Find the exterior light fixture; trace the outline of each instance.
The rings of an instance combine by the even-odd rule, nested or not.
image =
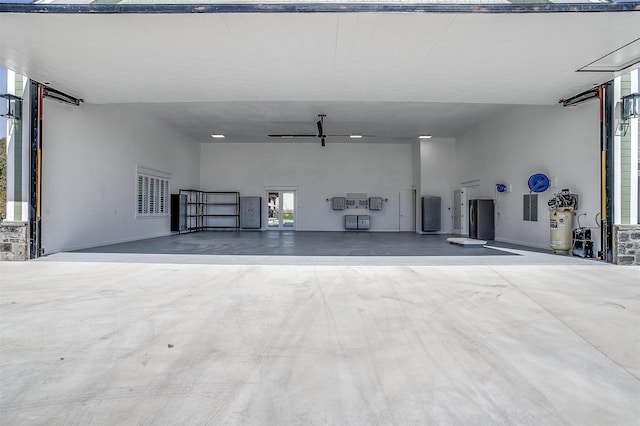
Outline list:
[[[223,134],[212,134],[211,137],[216,139],[220,139],[225,138],[225,135]]]
[[[622,119],[627,120],[631,118],[636,118],[640,116],[640,94],[634,93],[622,97]]]
[[[432,138],[432,135],[421,135],[420,134],[419,139],[428,139]]]
[[[16,96],[11,94],[0,94],[0,98],[4,100],[0,106],[0,116],[10,119],[21,119],[22,105],[22,98]]]
[[[350,135],[350,138],[353,139],[361,139],[364,137],[361,135],[357,134],[354,134]]]

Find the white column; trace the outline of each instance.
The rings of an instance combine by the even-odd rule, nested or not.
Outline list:
[[[29,213],[29,189],[30,147],[30,108],[28,79],[23,76],[22,93],[16,91],[16,73],[8,69],[7,76],[7,93],[23,97],[22,108],[22,120],[7,119],[7,200],[7,221],[23,222],[28,221]]]
[[[613,141],[614,167],[614,172],[613,181],[614,185],[613,192],[613,224],[620,224],[622,219],[621,198],[622,193],[621,184],[621,144],[620,115],[619,106],[614,109],[614,113],[613,122],[617,127],[614,132]],[[616,77],[613,84],[614,92],[614,105],[618,105],[621,97],[621,77]]]
[[[634,118],[630,120],[631,149],[630,180],[631,187],[630,206],[630,224],[638,224],[638,170],[639,126],[640,118]],[[631,93],[639,93],[639,79],[640,69],[637,69],[631,73]]]

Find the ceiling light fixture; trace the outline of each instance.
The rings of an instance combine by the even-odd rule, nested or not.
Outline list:
[[[421,135],[420,134],[419,139],[428,139],[432,138],[432,135]]]
[[[223,134],[212,134],[211,137],[214,138],[218,139],[218,138],[222,139],[220,138],[225,138],[225,135]]]
[[[364,137],[361,135],[357,134],[354,134],[350,135],[350,138],[355,139],[361,139]]]

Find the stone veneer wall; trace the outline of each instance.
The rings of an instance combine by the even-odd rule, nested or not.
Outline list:
[[[614,225],[613,246],[613,262],[622,265],[640,265],[640,225]]]
[[[0,261],[23,261],[29,259],[29,226],[28,222],[0,222]]]

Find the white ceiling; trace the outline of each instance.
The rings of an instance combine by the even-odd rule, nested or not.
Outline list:
[[[399,13],[173,14],[0,14],[0,64],[95,104],[112,103],[149,103],[148,109],[174,124],[180,131],[198,141],[209,142],[211,132],[225,132],[228,141],[267,141],[270,133],[315,132],[316,114],[326,113],[326,133],[364,133],[377,135],[376,140],[415,140],[418,134],[427,133],[442,137],[455,137],[512,104],[552,104],[614,77],[612,73],[575,72],[585,66],[640,37],[640,12],[606,13],[458,14]]]

